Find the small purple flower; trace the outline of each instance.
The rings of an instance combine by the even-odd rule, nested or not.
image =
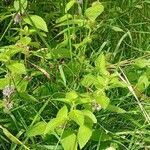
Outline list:
[[[9,98],[14,91],[14,87],[12,86],[6,86],[3,90],[3,95],[4,97],[8,97]]]
[[[18,13],[14,16],[13,21],[14,19],[14,24],[17,24],[21,22],[22,18],[20,13]]]

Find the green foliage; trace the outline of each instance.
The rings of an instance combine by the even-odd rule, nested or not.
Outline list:
[[[31,149],[36,150],[40,149],[46,150],[50,149],[61,150],[79,150],[77,149],[92,150],[98,149],[105,150],[114,149],[118,150],[127,149],[129,150],[134,149],[139,150],[144,149],[148,149],[150,144],[149,135],[150,113],[149,98],[150,94],[150,76],[149,29],[149,2],[137,0],[132,1],[106,0],[106,2],[82,0],[52,1],[42,0],[35,1],[23,0],[18,0],[10,1],[0,1],[0,25],[1,29],[0,34],[0,150],[16,150]]]
[[[79,128],[77,136],[78,142],[81,150],[83,148],[89,140],[92,134],[92,129],[91,129],[88,127],[84,125],[81,125]]]
[[[77,142],[76,138],[77,138],[74,132],[70,131],[65,131],[63,134],[61,142],[64,149],[65,150],[77,150]]]
[[[24,21],[28,24],[34,27],[44,31],[47,32],[48,32],[47,26],[45,21],[39,16],[35,15],[31,15],[31,16],[24,18]]]
[[[95,21],[98,16],[104,11],[104,6],[99,2],[93,2],[92,5],[92,7],[87,8],[85,12],[86,17],[92,21]]]

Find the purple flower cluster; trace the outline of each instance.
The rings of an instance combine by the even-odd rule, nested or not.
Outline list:
[[[3,94],[4,98],[9,98],[14,91],[14,87],[12,86],[6,86],[3,90]]]

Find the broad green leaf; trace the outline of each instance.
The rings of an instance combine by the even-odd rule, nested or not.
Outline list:
[[[147,89],[150,84],[150,82],[146,74],[144,74],[141,76],[140,77],[136,86],[136,88],[142,92]]]
[[[28,24],[32,26],[37,28],[46,32],[48,32],[47,26],[45,21],[39,16],[35,15],[31,15],[31,16],[24,18],[24,21]]]
[[[69,91],[71,92],[66,93],[66,98],[72,101],[73,100],[77,99],[78,98],[78,94],[74,91]]]
[[[19,80],[16,86],[17,91],[23,93],[21,92],[25,92],[27,88],[29,81],[26,79],[22,79],[21,81]]]
[[[68,111],[68,110],[66,106],[63,106],[58,112],[56,118],[60,118],[58,117],[62,118],[60,117],[66,117],[67,119]]]
[[[97,120],[95,116],[91,111],[87,110],[82,110],[82,111],[84,115],[85,116],[86,116],[91,119],[93,123],[97,123]]]
[[[114,77],[110,80],[109,84],[110,88],[122,87],[123,88],[127,87],[127,84],[122,81],[120,81],[118,77]]]
[[[65,13],[67,13],[72,7],[76,2],[76,0],[71,0],[71,1],[67,3],[65,9]]]
[[[38,100],[36,98],[29,94],[25,92],[21,93],[19,93],[19,96],[24,100],[30,102],[38,102]]]
[[[52,55],[53,53],[53,58],[58,59],[66,58],[70,58],[70,51],[66,48],[61,47],[56,49],[55,49],[51,51],[51,52],[46,54],[46,59],[52,59]]]
[[[60,23],[69,19],[72,19],[74,17],[70,14],[66,14],[62,17],[57,19],[56,22],[56,23]]]
[[[109,75],[109,71],[108,73],[106,66],[106,62],[104,54],[101,54],[97,59],[95,63],[95,65],[100,74],[105,75]]]
[[[47,123],[46,130],[45,128],[44,134],[47,134],[53,132],[54,130],[55,129],[59,127],[64,124],[67,119],[66,117],[57,117],[59,118],[55,118],[51,120]]]
[[[94,96],[95,99],[98,104],[104,109],[106,109],[108,106],[110,102],[109,98],[106,96],[105,92],[101,91],[97,91],[95,95]]]
[[[109,78],[106,76],[99,76],[95,77],[97,82],[95,84],[96,88],[99,89],[107,89],[109,82]]]
[[[98,16],[104,11],[104,7],[101,3],[97,1],[98,2],[93,2],[92,7],[87,8],[85,12],[85,16],[92,21],[95,21]]]
[[[90,139],[92,135],[92,129],[84,125],[81,125],[79,128],[77,136],[78,142],[81,150],[83,148]]]
[[[96,83],[96,81],[95,76],[94,76],[90,74],[86,75],[85,75],[81,83],[83,86],[88,87]]]
[[[74,44],[75,48],[78,49],[78,48],[86,45],[87,44],[92,42],[92,41],[91,37],[87,37],[83,39],[83,41],[77,44]]]
[[[22,46],[23,47],[19,46],[18,45],[18,44],[15,45],[11,45],[2,47],[0,50],[1,51],[0,55],[0,59],[4,58],[5,59],[7,60],[5,61],[9,60],[11,59],[9,58],[20,52],[24,51],[25,48]]]
[[[84,123],[84,115],[82,111],[78,110],[72,110],[69,114],[70,119],[74,121],[79,125],[83,125]]]
[[[7,78],[1,78],[0,81],[0,90],[2,90],[8,85],[9,85],[10,80]]]
[[[47,123],[43,122],[38,122],[38,123],[31,127],[27,132],[27,136],[30,137],[31,137],[44,134],[44,132],[46,128]]]
[[[140,68],[150,67],[150,60],[148,59],[137,59],[136,61],[135,59],[134,65]]]
[[[66,130],[68,131],[64,131],[62,138],[61,143],[64,149],[65,150],[77,150],[77,140],[76,136],[74,132],[70,131]]]
[[[19,12],[24,13],[24,11],[27,7],[27,0],[15,0],[14,3],[14,7],[16,11],[21,11]]]
[[[112,140],[111,134],[109,133],[108,133],[102,129],[100,128],[101,129],[97,129],[93,130],[91,140],[96,141],[100,141],[98,140],[104,141],[108,141]]]
[[[9,65],[7,65],[7,67],[11,72],[12,74],[16,74],[21,75],[22,74],[26,74],[26,69],[23,63],[19,63],[15,62],[17,63],[13,63]]]
[[[2,62],[6,62],[10,60],[10,57],[4,53],[0,53],[0,61]]]
[[[29,45],[31,41],[31,38],[29,37],[22,37],[19,41],[18,40],[16,44],[21,44],[25,46]]]

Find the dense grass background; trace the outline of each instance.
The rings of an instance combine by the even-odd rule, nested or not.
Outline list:
[[[62,149],[60,142],[55,136],[49,135],[45,137],[39,136],[32,138],[27,137],[26,131],[36,123],[41,120],[47,122],[54,117],[63,104],[56,99],[64,97],[68,91],[74,90],[80,93],[87,92],[91,93],[90,89],[86,89],[81,85],[81,81],[84,75],[88,73],[94,73],[94,63],[100,53],[104,53],[108,62],[108,69],[118,71],[124,80],[126,76],[132,86],[132,90],[119,88],[111,89],[106,92],[107,96],[110,98],[111,104],[126,110],[126,113],[118,113],[107,110],[101,110],[94,113],[98,121],[93,127],[93,136],[83,149],[88,150],[102,150],[108,148],[122,150],[146,150],[150,149],[150,106],[149,101],[150,91],[149,82],[150,70],[149,65],[143,68],[138,68],[133,65],[135,60],[143,58],[149,63],[150,53],[150,4],[149,0],[105,0],[101,1],[105,9],[103,13],[98,17],[90,35],[93,40],[76,50],[73,44],[80,43],[89,34],[87,29],[81,27],[77,32],[73,33],[69,26],[57,26],[56,20],[65,14],[65,8],[68,0],[30,0],[26,11],[24,15],[31,14],[37,15],[41,17],[46,21],[49,33],[45,33],[36,31],[28,36],[33,40],[29,46],[30,52],[29,56],[19,55],[14,55],[14,60],[23,60],[25,65],[28,69],[28,74],[23,79],[28,84],[25,92],[29,94],[32,98],[17,94],[12,97],[13,103],[13,108],[6,112],[0,106],[0,125],[6,128],[17,138],[32,149],[38,150],[39,149],[43,150]],[[13,7],[13,1],[9,4],[4,1],[0,1],[0,50],[4,46],[13,45],[24,35],[21,31],[25,25],[22,23],[14,24],[13,16],[16,12]],[[25,148],[16,144],[0,130],[0,149],[5,150],[20,150]],[[139,79],[143,74],[147,75],[146,89],[142,90],[136,89],[137,82],[139,84]],[[83,15],[85,10],[92,5],[93,0],[84,0],[81,9]],[[0,79],[6,75],[4,63],[0,62]],[[69,12],[73,15],[81,16],[78,7],[74,6]],[[52,50],[56,55],[53,59],[47,58]],[[59,35],[63,30],[69,28],[68,33]],[[62,66],[65,79],[62,78],[60,68]],[[1,88],[0,97],[1,101],[3,101],[2,89]],[[73,130],[77,127],[75,125],[71,125]],[[65,41],[66,39],[70,41],[66,45]],[[70,50],[64,54],[63,50]],[[47,49],[42,51],[41,48]],[[50,80],[48,79],[50,75]]]

